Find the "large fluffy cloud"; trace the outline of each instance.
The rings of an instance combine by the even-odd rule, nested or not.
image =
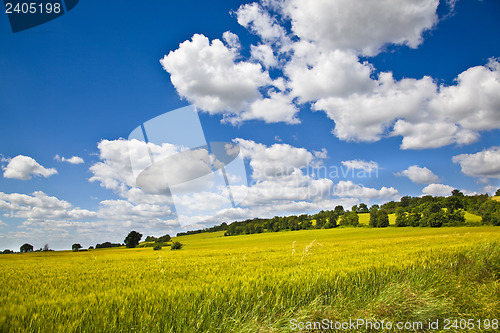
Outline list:
[[[439,4],[439,0],[384,0],[380,1],[342,0],[333,1],[325,0],[319,0],[311,2],[298,0],[283,1],[282,9],[291,19],[293,32],[302,39],[318,43],[321,47],[331,49],[353,49],[361,51],[364,55],[373,55],[379,52],[380,48],[388,43],[403,44],[416,48],[423,40],[422,33],[432,28],[437,22],[436,10]]]
[[[343,98],[355,93],[364,93],[372,91],[376,84],[370,77],[373,70],[372,66],[367,63],[360,63],[355,53],[350,50],[341,50],[325,51],[319,50],[315,44],[304,42],[298,42],[293,45],[294,54],[290,61],[285,65],[284,69],[292,95],[299,98],[300,102],[309,102],[324,98],[335,97]]]
[[[417,184],[427,184],[436,183],[439,179],[439,177],[426,167],[419,167],[418,165],[414,165],[409,167],[409,168],[398,173],[395,175],[401,176],[405,176],[409,178],[413,182]]]
[[[236,12],[238,23],[256,34],[265,42],[269,42],[282,41],[286,35],[285,29],[277,23],[276,19],[273,17],[257,3],[249,3],[241,6]]]
[[[321,98],[314,103],[314,109],[324,111],[335,123],[334,133],[338,138],[348,141],[377,141],[386,136],[403,136],[401,149],[414,149],[435,148],[453,144],[470,144],[477,140],[482,130],[500,129],[500,96],[496,93],[500,88],[500,64],[492,58],[487,65],[472,67],[459,75],[455,86],[438,86],[432,78],[394,80],[391,73],[380,73],[374,89],[366,93],[354,93],[347,96],[336,96]]]
[[[315,158],[314,154],[303,148],[299,148],[286,144],[275,144],[269,147],[265,145],[249,140],[239,139],[235,139],[241,150],[242,157],[249,159],[249,163],[252,168],[252,179],[259,181],[274,177],[287,175],[298,169],[302,169],[310,166]]]
[[[500,178],[500,147],[491,147],[475,154],[461,154],[453,157],[453,162],[460,164],[463,173],[469,176],[487,178]]]
[[[487,65],[472,67],[460,74],[451,86],[438,85],[436,80],[428,76],[395,80],[390,72],[377,73],[365,56],[372,56],[383,50],[386,44],[404,45],[415,48],[421,45],[425,31],[433,29],[438,22],[437,9],[439,0],[388,0],[373,2],[344,0],[336,1],[319,0],[312,3],[296,0],[264,0],[259,3],[243,4],[235,13],[239,23],[261,39],[256,45],[250,45],[250,57],[243,56],[237,35],[227,32],[223,35],[228,47],[218,40],[210,41],[202,35],[194,35],[191,41],[186,41],[175,51],[169,53],[161,61],[179,94],[209,113],[222,113],[225,120],[235,124],[254,119],[273,122],[299,123],[297,116],[300,106],[310,103],[312,110],[322,110],[334,123],[333,134],[342,140],[374,142],[389,136],[402,136],[401,149],[417,149],[436,148],[452,144],[463,145],[478,141],[481,131],[500,128],[500,98],[497,92],[500,88],[500,64],[493,58]],[[263,68],[279,68],[270,74]],[[454,1],[448,1],[447,6],[453,11]]]
[[[28,180],[35,176],[48,177],[52,175],[57,174],[57,170],[53,168],[46,168],[36,162],[36,160],[30,157],[22,155],[19,155],[9,160],[7,166],[3,167],[4,173],[4,178],[10,178],[22,180]]]
[[[170,73],[171,80],[180,95],[203,110],[212,113],[222,113],[226,112],[237,115],[246,110],[254,102],[263,98],[259,91],[260,87],[270,85],[272,81],[267,73],[260,64],[242,61],[236,62],[237,55],[234,48],[229,48],[217,39],[210,42],[208,38],[202,35],[194,35],[191,41],[184,41],[176,51],[172,51],[160,61],[164,69]]]
[[[74,207],[68,202],[46,194],[41,191],[36,191],[30,195],[16,193],[8,194],[0,192],[0,210],[8,211],[12,217],[24,218],[30,220],[61,219],[84,219],[96,217],[96,213],[91,211]]]
[[[454,188],[448,185],[434,183],[425,187],[422,191],[422,193],[426,195],[439,196],[449,196],[454,189]]]
[[[374,188],[370,188],[359,184],[356,184],[351,181],[340,181],[335,187],[335,195],[342,197],[346,197],[359,198],[363,200],[369,200],[373,199],[377,200],[384,199],[396,199],[400,196],[398,191],[392,187],[383,187],[378,190]]]
[[[447,118],[456,123],[462,128],[474,131],[494,129],[500,128],[500,84],[500,63],[494,59],[490,59],[488,65],[472,67],[458,75],[456,80],[458,84],[451,86],[442,86],[440,90],[439,96],[432,101],[431,105],[434,111],[438,113],[442,118]]]

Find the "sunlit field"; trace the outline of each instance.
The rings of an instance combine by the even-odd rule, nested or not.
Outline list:
[[[4,255],[0,256],[0,332],[287,332],[294,331],[290,321],[334,320],[365,319],[401,321],[425,321],[448,318],[500,319],[500,227],[422,228],[388,228],[382,229],[362,228],[343,228],[271,233],[224,237],[222,232],[176,237],[184,246],[182,250],[172,251],[167,247],[155,252],[151,247],[131,249],[119,248],[94,250],[83,252],[50,252]]]

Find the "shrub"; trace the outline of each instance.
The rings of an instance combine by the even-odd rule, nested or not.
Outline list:
[[[171,250],[180,250],[183,246],[184,245],[177,241],[174,241],[171,246]]]
[[[159,244],[156,244],[153,248],[153,250],[161,250],[162,248],[163,247]]]

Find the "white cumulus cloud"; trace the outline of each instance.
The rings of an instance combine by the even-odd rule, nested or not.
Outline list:
[[[377,162],[373,161],[367,162],[368,161],[358,160],[351,160],[347,161],[342,161],[341,163],[349,170],[362,170],[367,172],[371,172],[378,169],[379,167]]]
[[[487,178],[500,178],[500,146],[486,148],[482,151],[474,154],[463,154],[457,155],[452,158],[453,162],[460,164],[463,173],[469,176]]]
[[[399,195],[399,191],[392,187],[383,187],[378,190],[374,188],[365,187],[365,186],[353,183],[352,181],[341,181],[335,186],[334,195],[341,197],[347,197],[358,198],[363,200],[378,199],[396,199]]]
[[[245,109],[248,105],[262,97],[258,88],[272,83],[268,73],[264,71],[260,64],[242,61],[236,62],[236,54],[234,50],[225,46],[220,40],[216,39],[211,42],[203,35],[195,34],[191,40],[181,43],[178,49],[169,53],[160,61],[164,69],[170,73],[171,80],[180,95],[203,110],[212,113],[218,113],[229,112],[238,114]]]
[[[376,55],[384,45],[389,43],[405,45],[414,48],[418,47],[423,39],[422,34],[427,30],[432,29],[438,20],[436,12],[440,0],[384,0],[380,1],[342,0],[331,1],[327,0],[306,1],[298,0],[283,1],[282,10],[290,17],[293,31],[301,39],[318,43],[321,47],[331,49],[355,49],[366,55]]]
[[[46,194],[41,191],[34,191],[31,195],[16,193],[7,194],[0,191],[0,210],[8,211],[12,217],[25,218],[29,220],[60,219],[83,219],[96,217],[96,213],[91,211],[74,207],[68,202]]]
[[[455,188],[452,187],[448,185],[433,183],[434,184],[430,184],[423,189],[422,193],[426,195],[439,196],[447,196],[451,195],[451,193]]]
[[[66,162],[72,164],[83,164],[84,162],[84,161],[81,157],[75,156],[70,157],[72,158],[68,158],[62,157],[57,154],[58,155],[55,155],[54,159],[61,162]]]
[[[52,175],[57,174],[57,170],[53,168],[46,168],[36,162],[36,160],[30,157],[22,155],[19,155],[9,160],[8,165],[2,168],[5,174],[3,174],[5,178],[9,178],[23,180],[28,180],[35,176],[39,176],[47,178]]]
[[[409,168],[398,173],[395,175],[408,177],[410,180],[416,184],[427,184],[436,183],[439,179],[439,177],[426,167],[421,167],[417,165],[414,165],[409,167]]]
[[[275,144],[269,147],[265,145],[249,140],[239,138],[234,140],[239,146],[243,158],[249,159],[249,163],[253,170],[252,177],[255,180],[263,180],[274,177],[286,175],[290,174],[297,169],[302,169],[307,167],[315,160],[315,155],[304,148],[299,148],[286,144]],[[325,154],[319,154],[319,157],[326,157]]]

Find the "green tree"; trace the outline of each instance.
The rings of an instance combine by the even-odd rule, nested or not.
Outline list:
[[[290,230],[299,230],[299,219],[295,218],[292,218],[289,222],[289,226]]]
[[[496,191],[495,196],[500,196],[500,188]]]
[[[452,211],[449,210],[445,215],[445,220],[447,224],[457,226],[465,224],[466,220],[465,219],[465,213],[461,211],[458,210]]]
[[[20,252],[32,252],[33,250],[33,246],[30,244],[27,243],[23,244],[20,248]]]
[[[337,221],[339,217],[339,215],[334,211],[329,211],[327,215],[328,221],[327,220],[328,227],[327,227],[325,223],[325,228],[334,228],[337,227]]]
[[[183,246],[183,244],[177,241],[175,241],[172,243],[171,250],[180,250]]]
[[[456,210],[461,209],[463,208],[463,204],[461,199],[460,196],[456,195],[457,196],[453,195],[448,197],[445,199],[445,206],[448,210],[449,212],[453,212]]]
[[[384,210],[382,209],[378,211],[377,222],[377,227],[381,228],[390,226],[389,225],[389,220],[388,213]]]
[[[435,213],[431,213],[427,218],[427,225],[429,225],[431,227],[441,227],[444,223],[446,221],[444,212],[442,210],[440,211]]]
[[[487,212],[482,216],[482,220],[483,224],[496,226],[500,226],[500,212],[496,212],[490,213],[492,212]]]
[[[402,198],[401,196],[400,202],[400,206],[405,208],[409,207],[412,201],[412,198],[409,196],[403,196]]]
[[[368,213],[369,211],[369,210],[366,204],[362,203],[360,203],[358,209],[357,208],[357,213]]]
[[[344,214],[345,212],[345,211],[342,205],[337,205],[334,209],[334,214],[335,212],[337,216],[340,216]]]
[[[166,234],[162,236],[157,239],[158,242],[169,242],[171,240],[171,236],[168,234]]]
[[[395,226],[398,227],[405,227],[409,225],[408,217],[406,212],[403,207],[398,207],[395,212],[396,219],[395,222]]]
[[[342,221],[344,221],[345,225],[355,227],[359,225],[359,217],[356,211],[349,211],[344,214],[342,218]]]
[[[72,251],[76,252],[83,247],[80,245],[82,244],[76,243],[72,245]]]
[[[320,229],[324,227],[325,222],[325,218],[321,217],[317,217],[316,220],[315,229]]]
[[[142,238],[142,234],[139,233],[135,231],[131,231],[127,236],[124,241],[125,244],[127,248],[132,248],[136,247],[139,243],[141,238]]]
[[[369,225],[372,227],[378,227],[378,216],[379,206],[377,205],[373,205],[370,209],[370,216]]]
[[[416,227],[421,225],[421,214],[417,212],[412,212],[408,217],[408,224],[413,227]]]

